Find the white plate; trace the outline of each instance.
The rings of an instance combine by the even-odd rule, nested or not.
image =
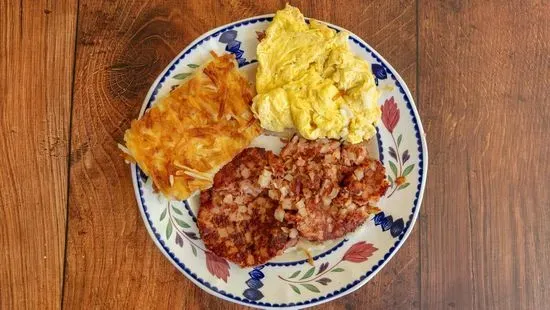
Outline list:
[[[323,247],[313,248],[314,268],[307,263],[302,253],[292,251],[256,268],[241,268],[207,251],[199,236],[195,217],[198,207],[197,195],[186,201],[168,201],[152,191],[151,183],[136,165],[130,166],[137,200],[146,226],[154,241],[167,258],[179,270],[192,281],[207,292],[226,300],[253,307],[271,308],[312,306],[340,297],[357,289],[370,280],[391,258],[407,238],[418,215],[426,180],[428,153],[423,129],[410,92],[401,77],[382,57],[360,38],[350,33],[349,43],[353,52],[370,62],[382,95],[379,103],[382,107],[382,122],[378,125],[376,138],[370,143],[369,150],[372,156],[378,156],[385,166],[392,185],[378,206],[384,211],[378,214],[355,232],[342,239],[326,243]],[[273,15],[266,15],[246,19],[217,28],[204,34],[185,48],[157,78],[144,101],[140,116],[160,98],[165,95],[199,64],[208,61],[211,49],[219,54],[229,52],[235,54],[241,70],[254,80],[256,60],[257,33],[266,29]],[[280,146],[277,138],[261,136],[253,144],[277,150]],[[327,23],[329,27],[341,32],[346,30]]]

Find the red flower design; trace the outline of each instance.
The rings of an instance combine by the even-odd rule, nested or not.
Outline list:
[[[356,263],[360,263],[366,261],[374,252],[378,250],[372,244],[362,241],[355,244],[346,251],[342,260]]]
[[[388,130],[391,134],[393,131],[399,120],[400,116],[400,112],[395,101],[393,96],[388,99],[384,103],[381,108],[382,112],[382,120],[384,125]]]
[[[205,252],[206,256],[206,263],[208,271],[213,275],[227,283],[227,279],[229,276],[229,265],[227,261],[211,252]]]

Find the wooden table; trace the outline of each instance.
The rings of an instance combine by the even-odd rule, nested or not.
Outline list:
[[[273,12],[284,6],[284,1],[158,1],[144,0],[128,1],[10,0],[0,2],[0,154],[0,309],[114,308],[235,309],[240,307],[204,293],[183,276],[158,251],[146,231],[135,203],[130,176],[116,146],[132,118],[136,118],[146,92],[156,76],[180,50],[202,33],[214,27],[246,17]],[[548,309],[550,302],[550,212],[550,138],[550,3],[541,0],[503,1],[357,0],[353,1],[289,1],[309,16],[338,24],[361,36],[391,62],[405,79],[416,99],[427,136],[430,155],[429,175],[421,215],[409,239],[393,259],[372,281],[352,294],[318,308],[329,309]]]

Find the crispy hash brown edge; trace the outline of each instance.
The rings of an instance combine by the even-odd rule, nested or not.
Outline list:
[[[211,187],[213,174],[262,132],[258,121],[253,117],[250,106],[253,95],[253,89],[247,80],[238,71],[234,55],[228,54],[221,56],[212,53],[213,59],[206,63],[167,96],[162,98],[138,120],[132,120],[131,128],[126,131],[124,138],[127,147],[119,145],[126,161],[136,163],[153,181],[153,186],[167,197],[182,200],[186,199],[195,191]],[[201,110],[207,110],[206,106],[218,105],[214,111],[209,111],[206,122],[238,123],[234,130],[227,126],[217,125],[211,129],[207,126],[186,129],[186,138],[193,137],[214,141],[213,145],[223,151],[214,153],[203,150],[199,152],[192,152],[193,145],[190,145],[190,150],[180,151],[171,151],[176,154],[162,154],[171,152],[170,146],[164,144],[161,136],[177,134],[172,132],[153,132],[150,136],[146,135],[154,128],[162,130],[164,121],[159,109],[179,109],[181,113],[185,113],[190,101],[177,92],[197,86],[206,99],[200,98],[196,100],[209,100]],[[191,116],[183,115],[178,119],[183,123],[187,123]],[[170,111],[164,117],[172,117],[178,111]],[[187,158],[200,164],[185,164]],[[159,159],[154,156],[160,153],[168,158]],[[241,115],[234,115],[237,110],[244,111]],[[167,125],[167,129],[177,125]],[[221,141],[227,143],[220,146]],[[192,83],[201,84],[193,86]]]

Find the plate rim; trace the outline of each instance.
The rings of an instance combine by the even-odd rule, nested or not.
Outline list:
[[[393,244],[380,261],[376,263],[365,275],[345,286],[320,297],[296,303],[283,304],[275,304],[253,301],[235,296],[227,296],[212,288],[205,285],[193,277],[192,270],[181,263],[185,268],[189,269],[189,273],[180,266],[179,259],[170,253],[168,248],[165,248],[161,241],[153,230],[152,224],[149,219],[138,182],[137,164],[131,164],[130,169],[135,197],[143,220],[150,237],[161,252],[185,277],[206,292],[224,300],[243,305],[258,308],[277,308],[298,309],[306,306],[310,307],[322,304],[352,293],[370,281],[395,255],[408,238],[412,231],[419,215],[427,180],[428,168],[428,151],[426,137],[415,101],[405,81],[389,62],[359,36],[344,28],[321,20],[315,19],[336,30],[348,32],[349,38],[357,43],[385,66],[401,88],[400,93],[404,96],[406,105],[410,110],[413,126],[417,126],[419,133],[414,133],[420,146],[419,155],[421,162],[419,169],[420,188],[418,190],[415,204],[413,198],[413,214],[409,216],[409,223],[405,228],[402,236]],[[261,22],[265,19],[271,18],[276,14],[272,13],[245,18],[237,21],[225,24],[210,30],[200,35],[177,54],[161,72],[151,85],[144,99],[139,114],[140,118],[148,107],[152,97],[161,87],[166,76],[184,56],[192,51],[197,44],[222,30],[252,23]],[[306,17],[306,20],[314,19]]]

